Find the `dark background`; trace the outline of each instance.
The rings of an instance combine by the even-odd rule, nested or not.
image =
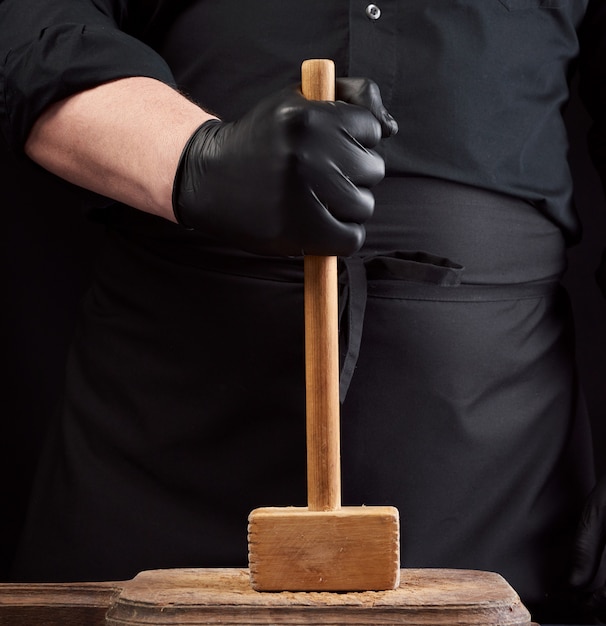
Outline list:
[[[60,401],[64,361],[80,298],[87,285],[101,234],[99,227],[84,219],[77,205],[77,194],[28,162],[19,162],[10,156],[0,137],[0,173],[2,188],[2,230],[0,276],[2,292],[0,320],[2,347],[0,351],[2,382],[0,397],[0,476],[2,481],[0,527],[0,580],[4,580],[25,511],[26,500],[47,422]],[[581,244],[569,251],[570,264],[565,283],[570,292],[576,316],[579,366],[594,426],[598,472],[606,471],[606,316],[606,304],[593,279],[606,241],[606,204],[600,184],[587,155],[585,142],[588,120],[575,94],[567,113],[571,139],[571,163],[576,183],[576,199],[584,224],[584,236]],[[48,204],[52,194],[53,205]]]
[[[599,475],[606,474],[606,300],[598,288],[594,278],[606,244],[606,202],[603,189],[587,152],[586,135],[591,123],[579,100],[575,80],[572,100],[566,112],[570,141],[570,162],[575,183],[575,199],[583,224],[583,237],[580,243],[568,251],[569,267],[563,281],[570,294],[575,315],[579,369],[593,425],[596,455],[596,467]]]

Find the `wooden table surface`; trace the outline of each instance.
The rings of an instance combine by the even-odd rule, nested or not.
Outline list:
[[[235,625],[253,624],[340,625],[408,625],[531,626],[530,616],[515,592],[499,574],[472,570],[402,569],[400,588],[391,591],[334,593],[322,592],[257,592],[252,589],[248,569],[228,568],[224,569],[173,569],[144,571],[129,581],[78,583],[0,584],[0,626],[198,626],[210,624]]]

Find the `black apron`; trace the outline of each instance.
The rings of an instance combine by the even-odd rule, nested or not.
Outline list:
[[[377,206],[363,251],[353,259],[341,260],[342,416],[343,504],[392,504],[401,512],[402,566],[475,568],[501,572],[529,605],[539,604],[563,582],[571,534],[583,499],[592,481],[591,445],[577,385],[568,301],[558,282],[564,268],[564,243],[559,230],[533,207],[521,201],[449,183],[419,179],[386,179],[376,190]],[[117,210],[93,286],[85,301],[68,366],[65,408],[47,448],[14,576],[22,580],[121,580],[149,568],[243,566],[247,560],[247,514],[258,506],[306,505],[302,260],[267,258],[233,251],[156,218],[123,208]]]

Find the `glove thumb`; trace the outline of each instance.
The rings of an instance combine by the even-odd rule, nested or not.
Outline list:
[[[366,108],[374,115],[381,125],[382,137],[385,138],[397,134],[398,130],[398,125],[396,121],[393,117],[387,110],[383,103],[378,85],[374,81],[364,78],[338,78],[336,81],[336,98],[348,103]]]

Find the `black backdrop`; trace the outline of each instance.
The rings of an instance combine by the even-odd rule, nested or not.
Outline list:
[[[587,153],[586,136],[590,122],[579,100],[576,88],[566,114],[570,138],[570,161],[575,182],[575,200],[584,225],[582,242],[568,251],[569,265],[564,282],[570,294],[575,314],[579,367],[593,426],[598,474],[606,473],[606,300],[595,283],[595,273],[600,263],[602,252],[606,246],[606,202],[603,189]]]
[[[0,476],[2,481],[0,527],[0,580],[4,580],[24,513],[27,496],[47,421],[60,401],[62,369],[80,298],[87,285],[101,233],[99,227],[85,220],[76,206],[76,196],[50,176],[27,162],[20,162],[9,156],[5,146],[0,143],[0,160],[2,227],[0,282],[2,293],[0,312],[1,343],[0,444]],[[587,156],[585,142],[588,120],[575,95],[567,113],[571,137],[571,162],[576,182],[576,201],[583,218],[585,235],[581,244],[570,250],[570,265],[565,281],[571,295],[576,316],[580,369],[595,429],[598,471],[606,471],[606,394],[606,305],[593,279],[606,239],[606,205],[601,186]],[[52,206],[47,203],[52,192],[57,198]]]

